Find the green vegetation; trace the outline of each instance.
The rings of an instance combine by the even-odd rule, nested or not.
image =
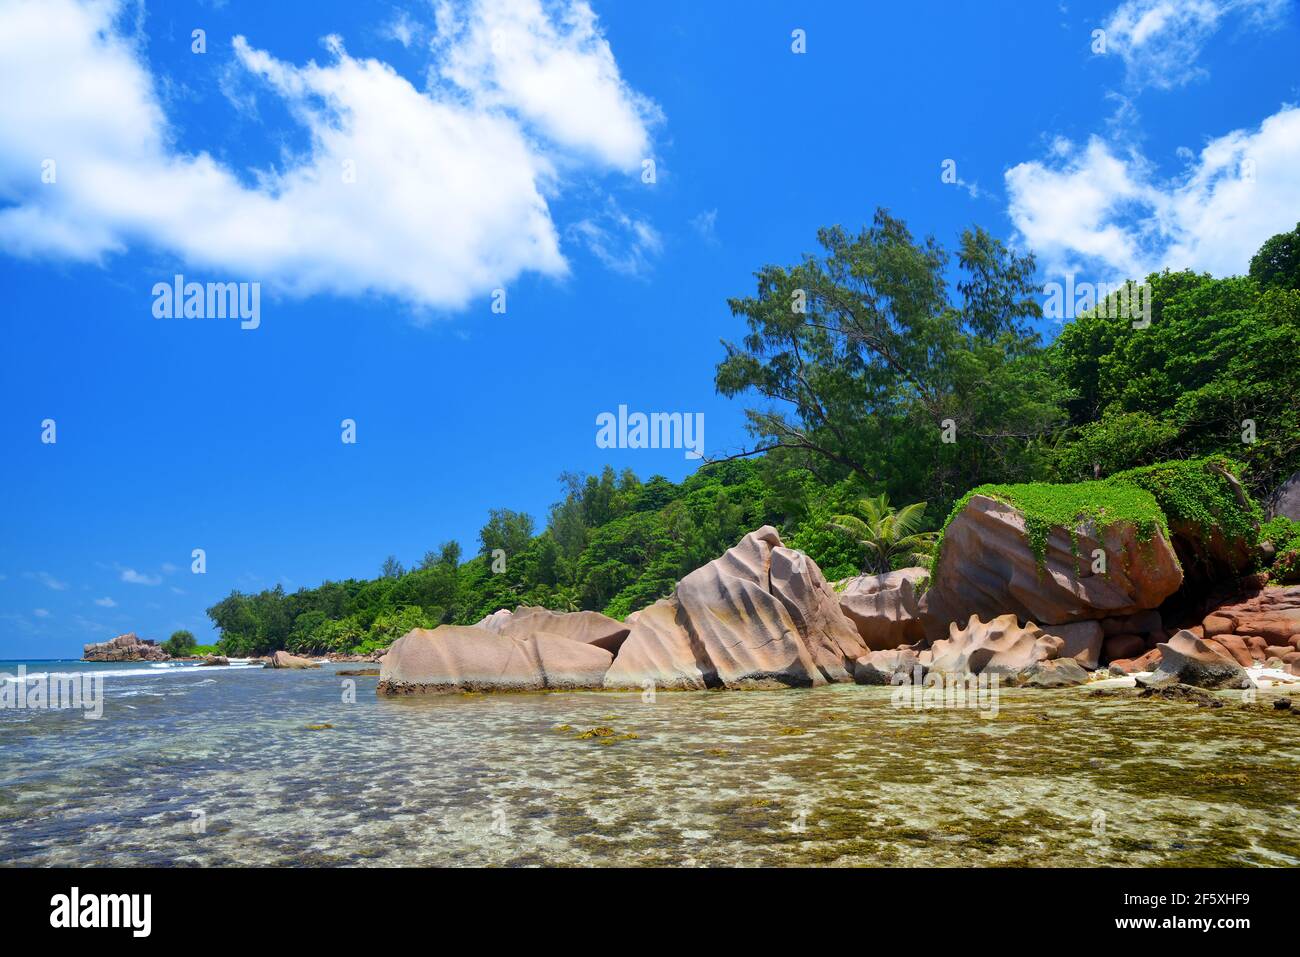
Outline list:
[[[174,657],[184,657],[196,654],[197,641],[194,635],[188,630],[176,630],[162,645],[162,650]]]
[[[492,510],[470,558],[452,541],[428,551],[414,569],[390,555],[374,579],[335,581],[289,594],[279,587],[255,594],[233,593],[209,609],[224,654],[366,652],[384,646],[413,627],[471,623],[496,610],[530,603],[558,610],[595,609],[620,618],[670,593],[676,581],[764,523],[777,526],[786,543],[811,555],[831,581],[913,560],[921,545],[892,546],[949,517],[972,486],[1027,510],[1035,549],[1042,554],[1051,523],[1135,521],[1144,536],[1167,523],[1177,536],[1215,528],[1253,547],[1257,512],[1252,502],[1300,467],[1300,228],[1265,242],[1246,276],[1219,279],[1186,271],[1148,276],[1152,324],[1136,330],[1130,318],[1090,312],[1066,324],[1045,346],[1035,264],[977,228],[963,233],[954,254],[882,211],[856,236],[838,226],[819,231],[820,253],[790,266],[764,265],[754,294],[728,303],[747,327],[716,367],[715,386],[722,394],[758,402],[745,410],[755,447],[703,467],[680,483],[606,469],[598,476],[562,475],[562,496],[542,522],[510,509]],[[928,502],[898,512],[893,530],[873,529],[869,501]],[[1283,548],[1272,575],[1300,575],[1300,549]],[[1223,472],[1238,472],[1246,489],[1240,499]]]
[[[1199,551],[1205,552],[1205,544],[1217,530],[1228,541],[1242,543],[1243,551],[1253,556],[1257,545],[1258,527],[1262,516],[1258,508],[1244,492],[1239,482],[1241,465],[1223,456],[1211,456],[1201,459],[1162,463],[1118,473],[1111,481],[1131,483],[1152,493],[1171,524],[1186,537],[1200,539]]]
[[[1044,560],[1051,527],[1056,526],[1071,529],[1072,549],[1077,555],[1077,530],[1082,524],[1093,523],[1100,535],[1111,525],[1130,523],[1137,531],[1139,541],[1150,541],[1158,530],[1168,535],[1166,516],[1151,493],[1130,483],[1113,480],[1101,480],[1092,482],[1057,485],[1042,483],[979,486],[968,493],[955,505],[944,526],[944,530],[974,496],[983,495],[1011,505],[1025,514],[1027,538],[1040,563]],[[941,539],[935,555],[943,548]]]
[[[866,551],[868,560],[861,570],[865,574],[884,574],[895,568],[929,562],[929,555],[936,537],[935,533],[921,530],[924,523],[925,502],[914,503],[896,510],[891,507],[885,494],[873,497],[865,495],[860,501],[857,514],[837,515],[829,527],[842,532]]]
[[[1300,523],[1280,515],[1261,526],[1259,535],[1260,541],[1271,541],[1276,553],[1276,558],[1270,570],[1271,581],[1284,584],[1300,583]]]

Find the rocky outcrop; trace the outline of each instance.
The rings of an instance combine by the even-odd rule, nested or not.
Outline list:
[[[1012,505],[986,495],[974,495],[948,525],[925,599],[927,607],[926,634],[933,640],[941,636],[949,624],[976,615],[986,619],[1011,614],[1022,620],[1050,625],[1128,615],[1156,607],[1182,585],[1182,573],[1171,544],[1158,529],[1146,540],[1132,522],[1117,522],[1101,530],[1091,521],[1082,521],[1073,528],[1052,525],[1046,534],[1041,556],[1036,554],[1027,534],[1025,514]],[[1099,549],[1105,554],[1105,572],[1094,572],[1093,552]]]
[[[1046,635],[1033,623],[1021,627],[1015,615],[1005,614],[984,622],[972,614],[965,629],[959,629],[955,622],[950,625],[949,638],[934,642],[930,648],[929,671],[944,674],[996,674],[1012,677],[1029,673],[1038,663],[1059,658],[1064,643],[1060,638]]]
[[[593,645],[615,655],[630,631],[630,626],[595,611],[557,612],[541,607],[521,606],[512,613],[503,609],[483,619],[479,626],[508,637],[523,637],[542,632]]]
[[[532,632],[526,637],[510,637],[472,626],[444,625],[434,629],[414,629],[392,644],[381,664],[378,691],[384,695],[450,691],[536,691],[540,690],[600,688],[613,656],[601,647],[544,632]]]
[[[208,666],[229,666],[229,661],[227,657],[216,655],[205,655],[199,663],[199,667]]]
[[[672,597],[640,613],[605,680],[606,688],[641,687],[650,680],[658,687],[750,687],[811,686],[850,680],[854,661],[868,651],[815,562],[802,553],[784,547],[775,529],[764,525],[719,558],[682,578]]]
[[[1182,684],[1211,689],[1241,688],[1250,684],[1249,678],[1241,666],[1212,647],[1206,640],[1200,639],[1188,631],[1180,631],[1167,642],[1157,646],[1162,656],[1159,665],[1148,679],[1139,679],[1144,686],[1159,687],[1175,684]]]
[[[273,653],[266,661],[265,667],[275,669],[281,669],[298,670],[320,668],[319,663],[293,655],[285,651],[281,650]]]
[[[1212,637],[1222,634],[1234,634],[1240,636],[1255,636],[1265,639],[1268,644],[1287,645],[1292,635],[1300,634],[1300,585],[1263,587],[1250,597],[1219,606],[1204,618],[1203,625],[1206,637]]]
[[[930,574],[926,568],[915,567],[897,570],[881,575],[864,575],[836,584],[840,608],[854,625],[862,641],[870,650],[887,650],[916,643],[925,637],[921,598],[917,591]]]
[[[172,657],[153,641],[141,639],[134,633],[127,633],[105,642],[86,644],[83,649],[83,660],[90,661],[122,662],[135,661],[165,661]]]

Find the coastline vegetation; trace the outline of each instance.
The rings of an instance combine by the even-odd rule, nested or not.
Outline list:
[[[1218,529],[1253,550],[1257,536],[1275,546],[1274,580],[1300,580],[1300,524],[1269,523],[1257,533],[1258,500],[1300,468],[1300,402],[1300,227],[1265,242],[1246,276],[1219,278],[1187,271],[1150,274],[1152,322],[1139,330],[1128,317],[1088,311],[1055,331],[1042,319],[1036,265],[978,228],[966,231],[951,254],[932,237],[916,239],[903,222],[882,211],[856,236],[837,226],[819,231],[820,252],[792,265],[761,268],[755,294],[729,301],[746,332],[738,342],[726,342],[714,381],[719,393],[744,400],[754,447],[708,463],[680,483],[606,468],[597,476],[561,475],[561,495],[538,532],[531,515],[493,509],[470,558],[452,541],[430,550],[413,569],[391,556],[375,578],[325,582],[319,587],[231,594],[208,609],[223,654],[371,652],[416,627],[472,623],[500,608],[531,604],[563,611],[593,609],[620,618],[668,594],[678,580],[762,524],[774,524],[788,544],[809,554],[832,581],[883,565],[867,539],[841,517],[862,514],[863,498],[925,504],[906,512],[913,533],[937,526],[981,486],[1027,510],[1038,539],[1056,519],[1134,520],[1152,532],[1158,525]],[[889,558],[892,568],[917,560],[910,547]]]

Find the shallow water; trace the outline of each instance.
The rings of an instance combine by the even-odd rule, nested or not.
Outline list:
[[[1002,691],[995,719],[973,710],[915,710],[892,707],[890,689],[841,686],[812,690],[660,693],[652,704],[631,693],[573,693],[376,698],[374,677],[340,678],[341,665],[305,672],[213,668],[159,669],[103,665],[107,695],[103,720],[86,720],[76,711],[0,711],[0,863],[31,865],[813,865],[1300,865],[1300,714],[1240,708],[1205,709],[1182,703],[1090,696],[1086,689]],[[592,728],[611,728],[613,736],[581,738]],[[347,680],[355,681],[355,704],[343,701]]]

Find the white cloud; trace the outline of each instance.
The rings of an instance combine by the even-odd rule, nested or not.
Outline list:
[[[350,57],[338,38],[326,38],[329,63],[293,65],[235,36],[235,67],[279,97],[309,134],[309,148],[276,169],[252,171],[255,186],[206,153],[178,153],[153,79],[133,42],[118,30],[118,0],[10,0],[0,7],[0,88],[23,93],[0,97],[0,202],[0,248],[20,256],[68,258],[99,262],[138,243],[172,252],[191,268],[222,271],[215,279],[257,280],[291,294],[389,294],[418,306],[454,309],[527,271],[558,277],[568,272],[544,194],[559,187],[559,167],[623,168],[648,148],[648,106],[626,86],[585,2],[562,0],[543,13],[536,0],[478,0],[462,14],[460,40],[439,40],[450,78],[467,86],[458,92],[444,83],[423,93],[383,62]],[[39,177],[44,159],[57,162],[57,183],[44,185]],[[493,31],[507,39],[494,52]],[[346,169],[355,169],[355,182],[344,182]]]
[[[50,612],[46,609],[42,608],[37,608],[33,610],[33,615],[38,618],[46,618],[50,616]]]
[[[156,586],[160,584],[162,580],[161,576],[147,574],[128,567],[120,567],[120,580],[127,583],[144,585],[149,586]]]
[[[602,213],[572,224],[569,228],[569,235],[583,243],[597,259],[609,269],[630,276],[644,277],[651,269],[652,261],[661,252],[663,243],[659,234],[649,222],[629,215],[610,196]]]
[[[24,578],[33,579],[41,583],[51,590],[60,591],[64,591],[69,587],[67,582],[62,581],[56,578],[46,571],[30,572],[24,573]]]
[[[1212,140],[1190,159],[1180,175],[1162,180],[1141,153],[1122,153],[1095,137],[1083,149],[1059,140],[1048,159],[1019,164],[1006,172],[1010,216],[1019,234],[1018,241],[1038,254],[1049,272],[1107,272],[1098,278],[1140,278],[1152,270],[1189,268],[1222,276],[1244,273],[1256,249],[1273,234],[1293,229],[1300,213],[1300,108],[1285,107],[1252,130],[1236,130]]]
[[[548,15],[539,0],[476,0],[466,16],[447,0],[439,0],[437,4],[438,38],[435,45],[444,53],[436,73],[468,92],[479,107],[514,110],[550,140],[595,156],[609,165],[626,170],[638,167],[649,151],[648,125],[661,118],[657,106],[624,83],[610,47],[597,28],[595,15],[586,0],[571,0]]]
[[[104,597],[93,600],[95,605],[102,607],[109,608],[116,607],[117,603],[110,597]]]
[[[717,243],[716,227],[718,211],[715,207],[701,212],[690,220],[689,224],[707,243]]]
[[[1287,0],[1125,0],[1104,24],[1108,52],[1117,54],[1124,60],[1128,82],[1137,87],[1176,88],[1206,73],[1196,62],[1200,52],[1209,38],[1232,18],[1252,27],[1265,28],[1278,24],[1287,11]]]

